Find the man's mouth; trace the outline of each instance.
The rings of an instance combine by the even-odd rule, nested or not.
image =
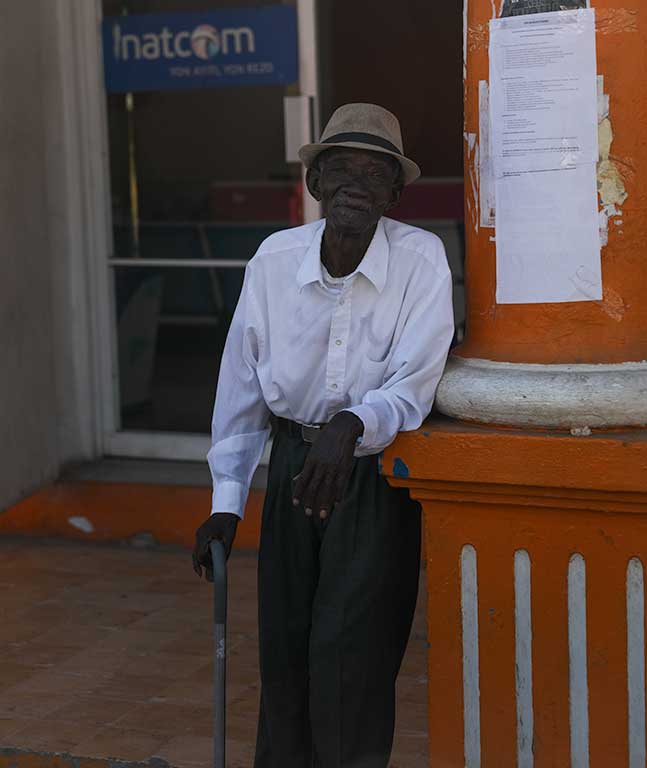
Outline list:
[[[370,206],[368,202],[359,198],[344,195],[339,197],[335,200],[334,207],[345,208],[357,212],[366,213],[370,211]]]

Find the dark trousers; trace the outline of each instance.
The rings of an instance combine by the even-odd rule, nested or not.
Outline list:
[[[309,447],[299,439],[280,433],[275,436],[263,515],[259,563],[259,620],[261,681],[262,687],[255,768],[386,768],[391,753],[395,714],[395,683],[410,632],[418,590],[420,555],[420,506],[411,500],[407,490],[391,488],[378,471],[377,456],[357,458],[345,497],[326,524],[292,505],[291,479],[301,471]]]

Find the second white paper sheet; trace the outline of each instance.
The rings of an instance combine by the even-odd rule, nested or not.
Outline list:
[[[602,298],[596,167],[598,158],[597,99],[594,10],[575,10],[491,20],[490,75],[492,154],[495,175],[497,276],[497,303],[541,303],[598,300]]]

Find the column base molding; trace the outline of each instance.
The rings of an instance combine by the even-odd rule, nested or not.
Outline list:
[[[510,363],[451,356],[437,391],[436,401],[439,412],[456,419],[486,424],[564,429],[639,427],[647,426],[647,362],[635,363],[589,365],[551,365]]]

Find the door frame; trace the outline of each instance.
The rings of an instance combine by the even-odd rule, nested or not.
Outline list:
[[[114,254],[112,224],[107,111],[103,79],[101,29],[102,13],[101,0],[80,3],[73,0],[56,0],[69,17],[73,17],[73,43],[60,53],[78,76],[79,97],[76,101],[82,137],[78,144],[79,159],[85,181],[85,226],[88,231],[87,244],[88,270],[86,291],[92,307],[91,337],[93,377],[95,381],[94,431],[99,455],[172,460],[204,461],[211,442],[207,434],[124,430],[120,429],[118,356],[112,258]],[[311,98],[313,125],[304,126],[304,143],[311,141],[319,126],[318,104],[319,88],[316,17],[316,0],[297,0],[299,56],[300,93]],[[305,192],[303,204],[305,221],[312,221],[320,217],[320,206]],[[267,449],[261,463],[268,462]]]

